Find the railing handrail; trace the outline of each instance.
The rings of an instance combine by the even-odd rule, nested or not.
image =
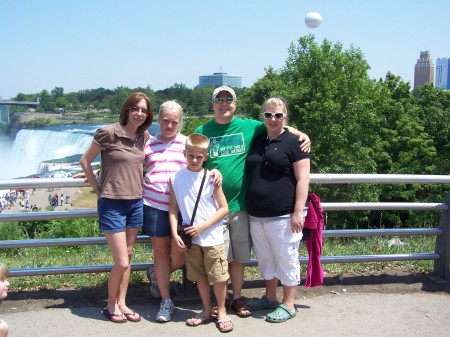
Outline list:
[[[344,184],[348,183],[365,184],[450,184],[450,175],[423,175],[401,174],[346,174],[328,174],[312,173],[310,176],[310,183],[315,184]],[[33,188],[52,187],[57,185],[60,187],[85,187],[90,185],[82,179],[64,178],[22,178],[20,179],[12,179],[0,180],[0,189],[29,188]]]
[[[342,230],[324,230],[323,237],[358,237],[381,236],[432,235],[436,236],[436,251],[432,253],[424,253],[372,255],[338,256],[326,256],[321,259],[322,263],[372,262],[404,260],[435,260],[435,273],[443,279],[450,280],[450,270],[449,266],[450,256],[450,218],[449,214],[450,192],[445,202],[432,203],[410,202],[346,202],[322,203],[323,211],[360,210],[400,210],[441,211],[441,219],[438,228],[374,229]],[[450,175],[421,175],[351,174],[311,174],[311,184],[450,184]],[[0,222],[13,221],[33,221],[70,218],[90,218],[98,216],[97,209],[85,209],[65,211],[4,213],[0,214]],[[59,238],[32,240],[7,240],[0,242],[0,249],[46,246],[95,245],[107,244],[104,237],[94,237],[90,238]],[[56,187],[80,187],[89,186],[83,179],[61,178],[35,178],[33,179],[22,179],[0,180],[0,189]],[[10,269],[11,276],[45,275],[67,273],[106,272],[111,270],[112,265],[103,265],[46,267]],[[132,264],[131,270],[144,270],[153,263],[144,263]],[[137,238],[137,243],[149,243],[149,236],[142,235]],[[307,257],[300,257],[300,262],[307,262]],[[247,265],[257,265],[257,260],[253,260]]]
[[[386,202],[375,202],[347,203],[349,202],[341,203],[338,202],[334,203],[321,203],[322,207],[324,211],[351,210],[417,210],[444,211],[450,209],[447,203],[432,203],[402,202],[403,203],[394,202],[390,203]],[[58,219],[79,218],[93,218],[98,216],[97,209],[81,209],[79,210],[51,211],[37,212],[2,213],[0,213],[0,222],[15,221],[33,221]]]

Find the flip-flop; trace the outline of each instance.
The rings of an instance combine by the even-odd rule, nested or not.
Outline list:
[[[245,318],[251,316],[252,314],[248,307],[247,308],[245,301],[241,298],[239,298],[232,301],[231,308],[234,312],[235,310],[236,315],[242,318]]]
[[[128,321],[133,322],[137,322],[141,321],[141,316],[137,313],[135,311],[131,310],[130,312],[122,312],[125,317],[126,317]]]
[[[291,312],[284,304],[280,304],[276,310],[270,313],[266,316],[266,321],[274,323],[279,323],[284,322],[292,318],[296,317],[297,311]]]
[[[223,318],[218,318],[216,325],[219,331],[223,333],[229,332],[233,330],[234,326],[230,318],[228,317],[221,317]],[[230,323],[228,327],[221,327],[220,324],[224,324],[225,323]]]
[[[111,322],[116,323],[125,323],[129,320],[128,319],[123,317],[123,315],[115,314],[111,314],[107,308],[106,306],[102,311],[103,315],[111,321]],[[122,319],[117,319],[119,317]]]
[[[211,321],[215,320],[215,317],[211,315],[212,316],[201,315],[203,314],[200,314],[196,315],[196,316],[186,320],[185,322],[187,326],[194,327],[211,322]],[[200,320],[200,322],[196,324],[193,322],[196,320]]]

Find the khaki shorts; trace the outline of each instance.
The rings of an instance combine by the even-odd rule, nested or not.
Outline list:
[[[251,250],[251,244],[249,219],[247,211],[240,211],[238,212],[229,213],[223,220],[224,236],[224,244],[227,255],[228,263],[235,261],[242,263],[248,263],[251,258],[250,252]]]
[[[185,252],[185,256],[187,273],[187,278],[194,282],[206,278],[208,279],[209,283],[219,283],[228,281],[229,277],[228,270],[228,264],[224,247],[223,245],[219,245],[207,247],[202,247],[196,244],[192,244],[192,247]]]

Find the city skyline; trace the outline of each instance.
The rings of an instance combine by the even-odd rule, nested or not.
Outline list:
[[[112,89],[121,86],[132,88],[149,86],[154,90],[165,89],[179,82],[191,88],[196,87],[200,75],[221,72],[242,76],[242,86],[249,87],[266,73],[264,69],[270,66],[279,70],[287,60],[289,44],[296,43],[300,36],[313,34],[320,45],[325,38],[333,43],[342,43],[345,50],[352,46],[361,50],[371,68],[369,76],[375,79],[383,78],[389,70],[413,86],[415,65],[420,51],[430,51],[432,60],[450,57],[450,47],[443,37],[450,35],[450,27],[446,24],[450,10],[450,0],[430,0],[426,6],[429,10],[425,11],[422,3],[405,0],[370,0],[366,1],[346,0],[289,0],[278,2],[272,0],[252,1],[231,1],[219,4],[204,0],[188,2],[174,0],[165,2],[108,0],[84,0],[72,1],[42,0],[38,2],[30,0],[0,2],[0,10],[4,14],[0,23],[0,35],[3,45],[0,61],[0,95],[4,100],[14,97],[20,92],[28,94],[63,86],[65,93],[102,87]],[[323,23],[316,29],[305,27],[304,16],[313,10],[322,14]]]

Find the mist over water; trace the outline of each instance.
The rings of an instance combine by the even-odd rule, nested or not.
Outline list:
[[[10,179],[38,175],[42,177],[60,177],[69,176],[81,170],[79,163],[81,156],[92,142],[95,131],[105,124],[78,124],[74,125],[69,125],[53,126],[36,129],[24,129],[19,131],[16,136],[15,141],[6,137],[0,137],[0,179]],[[160,129],[156,122],[150,128],[150,133],[154,134]]]

